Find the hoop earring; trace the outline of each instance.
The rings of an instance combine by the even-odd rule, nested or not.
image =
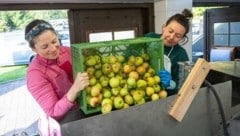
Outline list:
[[[186,36],[185,36],[179,41],[179,45],[183,46],[184,45],[189,41],[188,37]]]

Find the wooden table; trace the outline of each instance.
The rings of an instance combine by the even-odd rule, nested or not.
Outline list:
[[[226,61],[222,62],[210,62],[210,64],[211,70],[212,70],[226,74],[227,74],[234,77],[240,78],[240,61]]]
[[[215,62],[210,62],[210,65],[211,69],[206,79],[212,83],[213,84],[215,84],[231,80],[232,82],[232,90],[225,90],[227,91],[231,91],[232,97],[232,110],[231,108],[232,115],[239,113],[240,109],[240,62],[238,59],[237,61],[233,61]]]

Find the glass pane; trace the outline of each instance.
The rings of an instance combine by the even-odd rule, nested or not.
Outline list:
[[[69,30],[58,30],[57,33],[58,31],[58,36],[63,46],[70,46],[70,39]]]
[[[229,30],[228,27],[228,23],[214,23],[214,34],[228,34]]]
[[[90,42],[94,42],[107,41],[113,40],[112,37],[112,32],[100,32],[96,33],[91,33],[89,34],[89,38]]]
[[[132,38],[136,37],[135,36],[134,30],[129,30],[127,31],[115,31],[114,34],[114,40],[127,39]]]
[[[230,46],[240,46],[240,35],[230,35]]]
[[[35,54],[30,47],[29,47],[27,42],[24,37],[25,33],[25,27],[26,27],[28,23],[35,19],[43,19],[48,22],[51,23],[58,34],[59,38],[64,46],[70,46],[70,40],[68,22],[67,14],[67,10],[14,10],[8,11],[0,11],[0,62],[0,66],[26,65],[30,63],[32,58],[36,55]]]
[[[228,46],[228,35],[215,35],[214,38],[214,43],[212,44],[219,46]]]
[[[231,35],[233,33],[240,33],[240,22],[231,22],[230,25],[230,31]]]

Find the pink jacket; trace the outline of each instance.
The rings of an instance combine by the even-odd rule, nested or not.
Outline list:
[[[42,107],[46,114],[52,117],[57,120],[59,120],[70,110],[77,107],[76,103],[72,103],[66,98],[66,94],[70,88],[72,84],[73,79],[72,78],[72,66],[71,51],[69,47],[60,46],[60,55],[58,59],[56,60],[50,60],[40,57],[42,56],[37,55],[35,59],[31,62],[28,68],[27,75],[27,85],[28,89],[32,95],[40,105]]]

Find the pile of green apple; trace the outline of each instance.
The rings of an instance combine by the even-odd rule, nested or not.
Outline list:
[[[147,53],[143,53],[137,57],[132,55],[126,58],[122,55],[110,55],[108,56],[90,55],[84,58],[84,68],[86,72],[88,72],[90,78],[90,82],[89,86],[85,90],[87,95],[86,99],[88,107],[97,107],[101,106],[101,113],[108,113],[114,110],[125,108],[133,105],[145,103],[147,101],[156,100],[167,97],[167,92],[161,88],[160,83],[160,77],[156,73],[154,69],[150,66],[149,61],[149,57]]]

